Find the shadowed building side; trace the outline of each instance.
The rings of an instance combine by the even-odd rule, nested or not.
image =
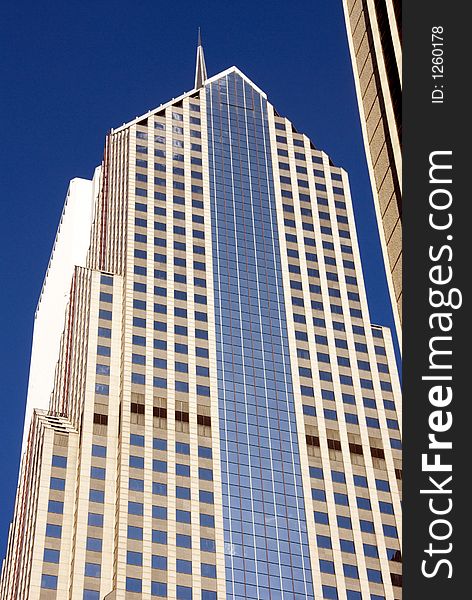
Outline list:
[[[388,281],[399,340],[401,339],[402,291],[402,192],[401,119],[401,62],[402,58],[401,39],[401,2],[397,0],[343,0],[347,32],[367,160]]]

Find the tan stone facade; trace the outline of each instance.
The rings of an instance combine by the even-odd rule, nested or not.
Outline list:
[[[228,506],[228,481],[234,476],[249,480],[249,464],[232,462],[235,445],[224,436],[236,426],[226,414],[221,367],[221,277],[236,280],[236,266],[221,275],[215,244],[220,233],[215,223],[215,140],[230,140],[218,131],[206,84],[108,134],[101,172],[101,189],[95,206],[87,268],[75,268],[49,412],[35,412],[22,468],[15,512],[0,588],[2,600],[132,600],[159,597],[211,600],[232,597],[229,586],[246,586],[234,598],[274,598],[260,557],[257,587],[240,565],[251,558],[252,547],[241,550],[228,528],[230,509],[238,513],[244,530],[256,513]],[[300,474],[300,496],[292,507],[289,468],[277,457],[284,449],[262,440],[261,462],[270,462],[275,484],[287,476],[287,509],[298,514],[259,514],[258,530],[277,531],[270,543],[285,555],[296,526],[306,535],[307,562],[298,557],[282,585],[303,585],[303,599],[337,593],[339,598],[371,596],[393,600],[401,598],[401,450],[401,408],[400,391],[390,331],[370,323],[347,175],[274,109],[255,86],[234,67],[207,82],[245,84],[250,106],[236,121],[227,102],[220,103],[233,127],[242,133],[259,105],[266,111],[266,135],[253,138],[271,165],[270,200],[280,265],[275,274],[281,298],[276,310],[284,310],[294,416],[285,410],[291,444]],[[266,374],[262,366],[254,377],[267,378],[265,393],[277,388],[279,373]],[[263,305],[267,282],[253,280],[261,292],[256,304]],[[252,211],[256,209],[256,195],[243,194]],[[246,488],[254,508],[259,489]],[[256,324],[246,315],[240,325],[247,330]],[[257,418],[269,420],[276,408]],[[237,251],[231,258],[242,271]]]
[[[397,325],[401,325],[402,303],[402,170],[401,147],[401,18],[399,0],[344,0],[343,2],[362,127],[367,158],[382,243],[393,304],[397,306]]]

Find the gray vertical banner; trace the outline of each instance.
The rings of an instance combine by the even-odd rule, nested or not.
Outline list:
[[[470,534],[470,521],[465,518],[465,507],[470,505],[470,469],[460,463],[470,458],[470,385],[466,387],[466,369],[471,370],[467,343],[470,339],[469,300],[470,246],[470,185],[466,185],[470,168],[471,111],[469,94],[470,26],[465,3],[432,1],[426,3],[405,2],[403,6],[404,60],[403,69],[404,213],[404,470],[405,494],[404,513],[404,599],[470,598],[469,556],[465,549],[465,540]]]

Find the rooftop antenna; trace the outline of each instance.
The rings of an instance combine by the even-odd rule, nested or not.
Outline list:
[[[196,61],[195,80],[194,89],[198,89],[203,86],[207,78],[207,74],[203,49],[201,35],[201,31],[199,26],[198,31],[197,52]]]

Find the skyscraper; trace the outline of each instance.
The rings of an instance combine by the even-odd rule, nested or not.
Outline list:
[[[397,333],[401,336],[402,294],[402,190],[401,123],[401,64],[402,58],[401,35],[401,0],[343,0],[345,18],[366,154],[387,274],[397,327]]]
[[[390,331],[370,323],[347,175],[274,109],[263,92],[235,67],[208,79],[200,42],[193,90],[108,133],[101,167],[91,182],[75,181],[71,186],[36,316],[31,371],[38,376],[29,386],[25,441],[17,499],[1,581],[2,600],[45,599],[113,600],[164,597],[182,599],[396,599],[401,597],[400,448],[400,391]],[[73,254],[67,227],[76,209],[79,226]],[[57,355],[44,359],[48,346],[53,351],[56,336]]]

